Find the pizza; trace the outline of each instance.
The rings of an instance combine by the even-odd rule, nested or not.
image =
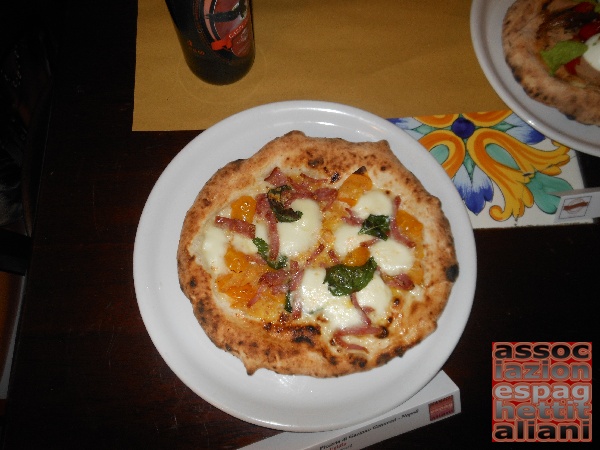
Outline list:
[[[584,124],[600,125],[600,5],[597,0],[588,1],[566,0],[516,0],[508,9],[502,25],[502,42],[505,58],[515,77],[530,98],[557,109],[568,117]]]
[[[181,289],[191,302],[195,316],[209,338],[218,347],[238,357],[250,375],[261,367],[282,374],[334,377],[373,369],[401,356],[435,330],[458,274],[458,265],[450,225],[442,210],[440,200],[427,192],[419,180],[401,164],[386,141],[353,143],[339,138],[311,138],[300,131],[292,131],[271,141],[249,158],[233,161],[218,170],[204,185],[185,216],[177,254],[177,265]]]

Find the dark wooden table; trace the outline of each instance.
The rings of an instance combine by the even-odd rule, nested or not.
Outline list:
[[[18,331],[11,384],[7,403],[3,444],[7,448],[236,448],[278,433],[227,415],[198,397],[176,377],[157,352],[146,331],[137,306],[132,269],[134,239],[141,212],[154,183],[170,161],[199,131],[132,132],[137,2],[133,0],[109,0],[91,9],[76,7],[78,2],[61,2],[56,25],[61,44],[55,79],[54,100],[33,243],[33,253]],[[480,447],[491,442],[491,350],[493,341],[592,341],[600,271],[600,225],[592,224],[476,231],[478,280],[472,312],[462,338],[443,368],[461,389],[463,413],[379,444],[376,448],[417,448]],[[588,186],[600,186],[600,159],[581,154],[582,167]]]

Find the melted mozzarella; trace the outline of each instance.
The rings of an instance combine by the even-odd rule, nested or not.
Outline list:
[[[384,240],[379,241],[370,247],[370,251],[377,264],[383,272],[389,275],[397,275],[410,269],[414,262],[414,256],[413,251],[404,245],[392,239]]]
[[[304,272],[299,289],[297,291],[301,301],[303,314],[312,314],[322,310],[328,302],[336,297],[329,291],[328,286],[324,281],[326,270],[323,268],[307,268]]]
[[[337,229],[334,234],[334,251],[342,259],[350,252],[359,246],[361,242],[372,240],[374,237],[363,234],[359,234],[360,227],[342,223]]]
[[[583,56],[588,63],[596,70],[600,71],[600,34],[596,34],[588,39],[585,44],[589,47],[583,55]]]
[[[353,306],[349,296],[341,296],[335,298],[335,300],[328,302],[323,311],[323,315],[327,321],[327,327],[331,333],[339,329],[345,329],[363,325],[361,313]]]
[[[373,189],[363,194],[358,200],[356,204],[352,209],[355,215],[364,220],[371,214],[376,215],[382,215],[391,216],[393,213],[393,203],[389,196],[384,191],[377,189]]]
[[[204,265],[210,268],[213,273],[218,274],[224,273],[229,270],[225,263],[224,258],[228,244],[228,238],[224,230],[221,229],[214,226],[208,226],[204,235],[204,239],[195,239],[192,245],[191,252],[196,255],[204,255]]]
[[[298,199],[291,203],[292,209],[302,212],[302,217],[298,220],[294,222],[282,222],[277,224],[277,226],[280,242],[280,253],[293,258],[298,256],[312,248],[318,242],[322,220],[322,215],[318,203],[312,200],[306,199]]]
[[[313,315],[320,312],[327,322],[322,325],[331,332],[340,328],[346,328],[362,324],[360,312],[352,305],[349,296],[335,296],[329,291],[327,283],[323,282],[327,271],[323,268],[310,268],[305,270],[302,279],[300,286],[296,292],[302,305],[302,310],[303,316]]]
[[[374,312],[370,316],[375,319],[385,317],[388,311],[388,308],[392,300],[392,292],[388,286],[383,281],[379,275],[375,273],[370,283],[360,291],[356,293],[358,303],[362,307],[368,307],[373,308]]]

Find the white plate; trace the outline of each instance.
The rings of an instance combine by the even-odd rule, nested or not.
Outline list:
[[[533,127],[546,136],[572,148],[596,156],[600,156],[600,127],[592,125],[584,125],[568,118],[556,109],[547,106],[530,98],[524,91],[519,83],[515,80],[509,67],[505,61],[501,37],[503,20],[507,10],[514,0],[473,0],[471,10],[470,20],[471,36],[476,55],[483,70],[491,85],[506,104],[519,116]]]
[[[324,102],[292,101],[264,105],[236,114],[211,127],[191,141],[170,163],[158,180],[147,201],[138,226],[134,251],[134,279],[139,308],[148,333],[165,361],[182,381],[206,401],[237,418],[270,428],[293,431],[324,431],[359,423],[389,411],[415,394],[437,374],[457,344],[470,313],[476,281],[476,255],[472,229],[463,203],[452,183],[441,167],[427,151],[407,134],[386,120],[352,107]],[[369,372],[330,379],[319,379],[303,376],[284,376],[262,369],[249,377],[239,359],[213,346],[195,319],[190,303],[179,288],[176,266],[176,254],[181,227],[186,213],[200,189],[216,170],[231,160],[249,157],[272,139],[297,128],[312,136],[340,137],[350,141],[371,141],[386,139],[405,165],[419,177],[430,192],[441,198],[455,236],[460,268],[460,274],[436,332],[404,356]]]

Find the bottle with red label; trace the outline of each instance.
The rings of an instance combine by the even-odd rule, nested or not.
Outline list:
[[[204,81],[218,85],[230,84],[239,80],[249,72],[254,60],[255,50],[251,11],[251,0],[165,0],[177,33],[187,64],[194,74]]]

